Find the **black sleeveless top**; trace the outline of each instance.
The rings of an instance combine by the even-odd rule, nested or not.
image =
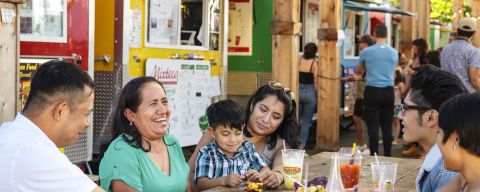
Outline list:
[[[314,82],[314,75],[312,71],[314,62],[316,61],[314,59],[311,64],[310,71],[308,72],[299,72],[299,83],[304,84],[313,84]]]

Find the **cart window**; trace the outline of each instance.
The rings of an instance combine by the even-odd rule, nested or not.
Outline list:
[[[23,41],[50,42],[54,42],[65,43],[67,39],[66,18],[66,0],[26,0],[22,6],[21,4],[20,19],[20,40]]]
[[[209,8],[213,4],[219,0],[149,0],[147,3],[148,10],[147,19],[148,24],[147,28],[146,43],[146,47],[173,48],[181,48],[208,49],[211,43],[210,40],[211,34],[209,33],[215,30],[215,28],[210,27],[209,22],[212,13]],[[218,27],[216,29],[218,32]]]

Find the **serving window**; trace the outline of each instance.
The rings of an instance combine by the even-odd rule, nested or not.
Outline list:
[[[67,37],[67,0],[26,0],[24,4],[21,5],[20,18],[20,41],[46,42],[51,42],[66,43]]]

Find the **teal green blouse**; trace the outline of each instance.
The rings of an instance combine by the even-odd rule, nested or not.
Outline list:
[[[170,175],[165,175],[154,163],[141,148],[135,148],[129,145],[120,134],[110,145],[100,163],[99,173],[101,188],[107,191],[111,191],[110,185],[113,180],[121,180],[134,189],[140,192],[143,191],[149,192],[154,191],[186,191],[187,179],[189,172],[189,167],[186,162],[178,140],[174,137],[170,135],[165,135],[164,140],[167,145],[169,157],[170,157]]]

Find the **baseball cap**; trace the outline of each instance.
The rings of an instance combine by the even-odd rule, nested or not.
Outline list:
[[[469,32],[473,32],[476,31],[477,27],[477,23],[476,19],[472,18],[463,18],[459,20],[458,23],[457,27],[463,31]]]
[[[368,46],[370,46],[374,44],[375,44],[375,40],[374,39],[371,35],[365,34],[367,35],[363,35],[359,38],[359,42],[364,42],[368,44]]]

